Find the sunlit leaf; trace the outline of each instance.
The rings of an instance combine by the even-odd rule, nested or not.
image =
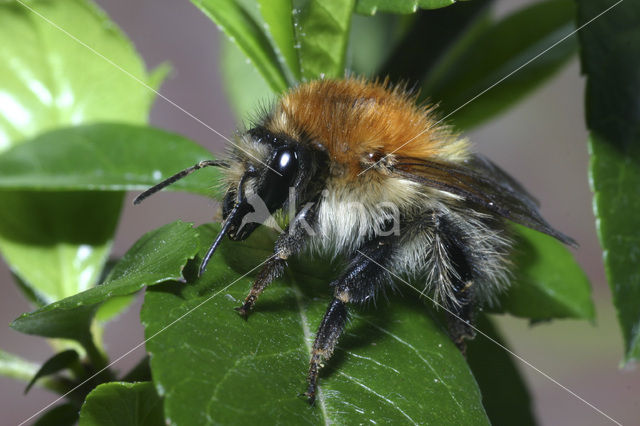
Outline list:
[[[378,12],[395,13],[399,13],[403,14],[414,13],[419,9],[433,9],[448,6],[456,2],[456,0],[357,0],[356,5],[356,12],[361,14],[372,15]]]
[[[0,132],[0,152],[48,130],[95,121],[145,122],[154,96],[140,81],[158,85],[160,74],[148,79],[143,63],[131,44],[115,25],[91,3],[83,0],[53,1],[35,0],[26,2],[7,1],[0,3]],[[123,197],[120,193],[105,194],[14,192],[0,192],[0,250],[12,269],[43,303],[47,303],[79,292],[95,284],[110,248]],[[126,73],[105,61],[104,56],[127,72]]]
[[[86,191],[109,191],[144,190],[179,171],[206,159],[213,159],[213,155],[197,144],[181,136],[150,127],[121,124],[102,123],[98,124],[71,127],[47,132],[0,155],[0,190]],[[219,174],[216,168],[210,166],[170,186],[166,190],[186,191],[203,195],[213,195],[219,181]]]
[[[89,326],[98,304],[110,299],[135,293],[144,287],[153,285],[170,280],[183,280],[182,271],[188,259],[193,258],[199,248],[197,234],[190,224],[177,221],[145,234],[122,258],[114,267],[104,283],[80,293],[61,300],[30,313],[23,314],[12,323],[11,327],[21,332],[43,336],[73,339],[85,343],[90,340]]]

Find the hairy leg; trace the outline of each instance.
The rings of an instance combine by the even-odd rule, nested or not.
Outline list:
[[[296,254],[302,250],[308,236],[309,227],[313,227],[316,221],[317,203],[311,203],[304,206],[280,236],[276,242],[274,250],[274,255],[261,269],[251,289],[242,306],[236,308],[240,315],[246,318],[253,307],[258,297],[271,282],[282,275],[287,259],[292,255]],[[304,226],[305,222],[308,226]]]
[[[348,316],[347,303],[362,303],[374,296],[376,292],[381,286],[389,284],[391,280],[390,274],[379,265],[386,266],[390,260],[394,239],[387,237],[378,237],[364,244],[353,258],[351,263],[342,276],[330,285],[335,287],[334,297],[325,314],[319,328],[313,345],[308,376],[308,388],[305,394],[309,399],[310,403],[314,402],[316,395],[319,370],[332,355],[338,340],[344,329]]]

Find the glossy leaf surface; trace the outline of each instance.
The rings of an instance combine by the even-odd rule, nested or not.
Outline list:
[[[224,241],[202,278],[183,285],[169,283],[151,288],[147,291],[141,315],[143,321],[154,381],[165,400],[165,416],[178,425],[236,422],[240,412],[245,423],[390,423],[487,424],[488,420],[480,403],[480,394],[463,357],[430,315],[428,309],[407,290],[405,298],[380,299],[377,306],[353,310],[353,316],[334,356],[321,374],[320,394],[313,408],[299,394],[305,390],[305,379],[313,335],[329,302],[331,290],[327,285],[338,270],[326,262],[306,258],[291,262],[285,278],[272,284],[261,297],[248,321],[243,321],[234,310],[249,290],[256,268],[272,254],[273,238],[261,228],[245,242]],[[203,244],[212,240],[219,227],[206,226],[199,228]],[[194,277],[196,262],[187,277]]]
[[[306,79],[311,80],[321,78],[343,78],[345,74],[345,61],[353,11],[355,0],[309,0],[302,12],[297,27],[297,39],[300,44],[300,62],[302,76]]]
[[[177,172],[193,165],[202,160],[214,158],[209,152],[197,144],[181,136],[150,127],[111,123],[96,124],[71,127],[44,133],[27,142],[14,147],[0,155],[0,188],[7,190],[80,191],[118,191],[147,189]],[[219,172],[214,166],[200,170],[170,186],[166,190],[185,191],[210,196],[219,180]]]
[[[11,324],[12,328],[22,332],[49,337],[61,337],[73,339],[83,342],[90,338],[89,326],[97,305],[110,299],[134,293],[144,287],[170,280],[183,280],[182,270],[188,259],[193,258],[199,248],[197,234],[189,223],[175,222],[145,234],[123,257],[113,269],[103,284],[46,306],[30,313],[23,314]]]
[[[612,293],[624,339],[624,359],[628,361],[640,359],[640,214],[640,115],[638,105],[640,90],[640,56],[637,51],[640,44],[640,3],[626,1],[618,4],[580,31],[582,55],[582,68],[587,77],[586,118],[590,130],[589,145],[591,156],[590,173],[597,227],[603,251],[606,274]],[[578,0],[578,20],[580,24],[587,22],[615,4],[604,0],[591,1]]]
[[[142,62],[129,42],[115,25],[91,3],[83,0],[53,1],[36,0],[21,4],[13,1],[0,3],[0,132],[0,153],[46,130],[95,121],[118,121],[142,124],[146,119],[154,94],[139,83],[149,81]],[[122,201],[122,193],[105,194],[69,193],[49,194],[13,191],[0,193],[0,249],[12,269],[43,303],[48,303],[81,291],[95,284],[110,248]],[[128,75],[111,65],[95,52],[118,64]]]
[[[456,0],[357,0],[355,9],[357,13],[368,15],[372,15],[378,12],[391,13],[398,13],[402,14],[415,13],[419,8],[426,9],[433,9],[448,6],[456,2]]]
[[[107,426],[156,426],[165,424],[162,412],[162,400],[157,394],[151,382],[128,383],[124,382],[112,382],[99,385],[88,395],[80,411],[79,426],[92,426],[96,425]]]
[[[290,71],[297,81],[300,77],[300,65],[296,46],[294,26],[294,18],[292,0],[257,0],[261,15],[264,21],[263,25],[267,36],[271,38],[272,42],[275,47],[275,52],[282,65],[282,68]]]

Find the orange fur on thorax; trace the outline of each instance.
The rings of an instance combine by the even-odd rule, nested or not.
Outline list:
[[[266,125],[270,131],[296,135],[301,142],[306,141],[319,145],[327,151],[333,163],[339,164],[349,176],[354,176],[363,170],[368,162],[375,161],[389,154],[398,157],[453,160],[464,158],[467,154],[467,145],[465,140],[458,139],[448,126],[437,123],[431,106],[416,106],[414,97],[402,87],[393,87],[385,80],[371,82],[361,78],[350,78],[343,80],[320,80],[300,85],[283,96]]]

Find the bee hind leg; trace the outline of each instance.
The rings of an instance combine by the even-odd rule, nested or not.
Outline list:
[[[474,324],[476,308],[473,298],[473,281],[469,280],[465,282],[457,281],[454,285],[454,292],[456,300],[451,302],[447,311],[448,328],[449,334],[452,340],[464,355],[466,352],[466,344],[465,340],[474,338],[476,333],[473,324]]]
[[[385,268],[389,261],[393,247],[393,239],[389,237],[377,237],[364,244],[353,258],[343,275],[330,284],[335,288],[333,298],[320,324],[312,349],[308,378],[308,387],[305,396],[309,397],[309,401],[312,405],[316,396],[319,370],[332,355],[338,340],[344,329],[348,316],[347,303],[362,303],[375,296],[376,290],[391,283],[391,276]]]

